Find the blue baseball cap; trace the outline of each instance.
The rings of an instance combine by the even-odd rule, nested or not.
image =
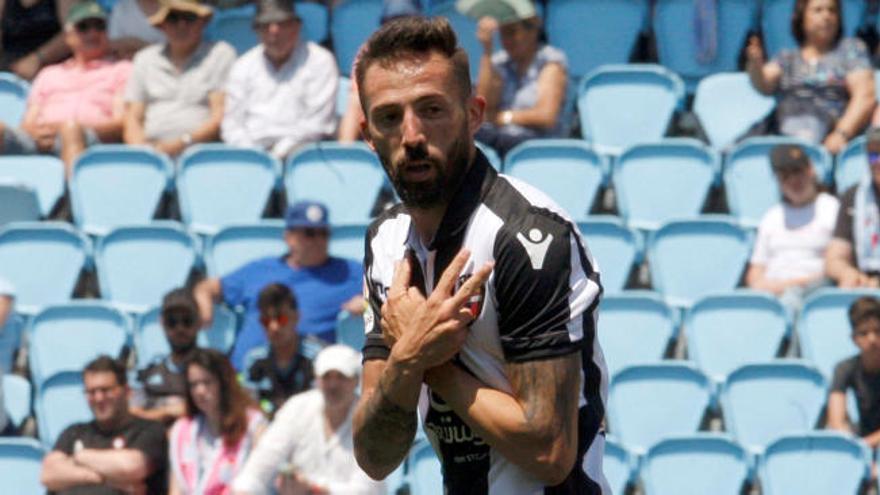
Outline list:
[[[329,228],[329,214],[326,206],[320,202],[307,200],[297,202],[287,207],[285,215],[285,223],[287,229],[305,228]]]

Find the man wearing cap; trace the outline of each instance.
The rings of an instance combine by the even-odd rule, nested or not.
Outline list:
[[[267,342],[259,319],[258,294],[269,283],[281,283],[290,288],[296,296],[300,318],[297,331],[304,336],[310,335],[327,342],[335,342],[336,317],[342,309],[359,314],[363,312],[362,285],[362,269],[359,262],[329,256],[329,222],[327,207],[315,201],[301,201],[288,207],[285,216],[286,229],[283,238],[290,251],[281,257],[269,257],[254,261],[221,278],[208,278],[198,284],[195,293],[204,325],[209,325],[213,315],[213,303],[222,299],[229,307],[242,306],[246,309],[244,324],[236,339],[231,359],[237,371],[243,370],[244,358],[248,351]]]
[[[64,38],[72,53],[72,57],[64,62],[46,67],[40,71],[30,90],[26,111],[19,129],[7,127],[0,123],[0,154],[25,154],[48,153],[59,155],[64,162],[69,176],[76,158],[89,144],[117,142],[121,139],[123,116],[123,91],[132,69],[128,61],[117,61],[110,58],[109,41],[106,32],[106,14],[94,0],[76,3],[69,11],[64,24]]]
[[[124,128],[124,139],[127,144],[148,145],[171,156],[179,156],[186,147],[194,143],[217,141],[224,110],[224,88],[229,70],[235,59],[235,50],[223,41],[211,42],[204,40],[203,32],[212,15],[213,9],[197,0],[161,0],[159,9],[148,21],[165,33],[166,43],[149,46],[137,53],[133,61],[133,71],[125,95],[126,106]]]
[[[866,143],[868,170],[859,183],[849,189],[842,195],[833,235],[825,255],[825,273],[842,288],[870,287],[875,288],[880,286],[880,208],[878,208],[878,188],[880,188],[880,128],[872,128],[867,133]]]
[[[226,87],[226,109],[221,128],[223,141],[237,146],[255,146],[266,150],[276,157],[283,158],[303,144],[318,141],[332,134],[336,127],[335,104],[339,77],[336,62],[331,52],[313,42],[300,39],[302,22],[295,12],[292,0],[260,0],[253,25],[262,42],[240,57],[232,67]]]
[[[234,494],[251,495],[272,493],[276,480],[280,477],[281,493],[321,493],[370,495],[384,493],[384,484],[370,479],[356,464],[353,453],[352,426],[352,413],[358,396],[356,391],[360,373],[360,354],[347,346],[331,345],[320,352],[314,361],[318,388],[297,395],[289,399],[278,412],[263,437],[272,441],[262,441],[255,448],[233,485]]]

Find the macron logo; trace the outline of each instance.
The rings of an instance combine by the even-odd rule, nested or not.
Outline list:
[[[527,238],[521,233],[517,233],[516,237],[525,249],[530,259],[533,270],[538,270],[542,269],[543,265],[549,246],[553,239],[553,234],[545,236],[537,227],[530,230]]]

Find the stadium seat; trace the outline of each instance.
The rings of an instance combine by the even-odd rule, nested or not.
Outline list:
[[[848,143],[845,149],[838,155],[834,175],[835,183],[838,194],[842,194],[852,186],[858,184],[860,180],[868,174],[868,168],[867,155],[865,147],[866,138],[863,136],[859,136]]]
[[[523,180],[546,194],[570,214],[575,221],[586,220],[589,214],[601,185],[605,182],[603,157],[594,151],[589,144],[577,139],[542,139],[527,141],[510,150],[505,158],[503,168],[505,174]]]
[[[817,291],[806,298],[796,329],[804,358],[812,362],[828,381],[832,378],[835,366],[842,360],[857,354],[858,350],[851,338],[851,328],[848,316],[848,308],[856,299],[862,296],[880,297],[880,291],[867,289],[847,290],[830,288]]]
[[[629,226],[638,228],[653,230],[669,220],[694,217],[700,214],[720,167],[720,159],[717,152],[695,140],[686,138],[672,138],[660,142],[635,145],[625,150],[614,164],[612,176],[616,193],[618,210]]]
[[[10,178],[30,186],[36,192],[41,216],[48,217],[52,209],[63,194],[65,185],[64,165],[57,157],[49,155],[9,155],[0,157],[0,178]]]
[[[624,148],[638,143],[656,141],[664,136],[675,111],[682,105],[685,92],[683,83],[677,75],[661,66],[630,64],[601,66],[584,77],[579,87],[577,100],[582,134],[585,140],[594,144],[600,151],[617,154]]]
[[[59,222],[30,223],[12,224],[0,229],[0,276],[8,280],[16,289],[16,311],[31,313],[40,306],[68,301],[71,297],[81,272],[87,265],[91,253],[90,241],[68,224]]]
[[[13,313],[8,317],[4,326],[0,327],[0,374],[4,374],[12,372],[16,352],[20,346],[26,323],[24,316]]]
[[[259,223],[248,225],[240,225],[225,227],[215,234],[207,238],[205,245],[205,261],[208,275],[212,277],[220,277],[228,274],[251,261],[268,256],[282,256],[287,252],[288,248],[283,238],[285,229],[283,220],[264,220]]]
[[[783,434],[806,432],[814,428],[822,410],[826,397],[825,381],[819,371],[803,362],[795,360],[780,360],[773,362],[745,365],[732,372],[722,386],[720,396],[726,429],[741,445],[754,452],[760,452],[768,445]]]
[[[183,222],[198,233],[214,233],[220,228],[226,225],[257,222],[261,218],[273,190],[278,186],[281,168],[279,161],[263,151],[253,148],[242,148],[219,144],[207,144],[189,148],[180,159],[176,183]]]
[[[340,73],[344,75],[350,74],[355,55],[362,44],[380,25],[382,6],[382,0],[344,0],[335,4],[330,21],[330,31],[333,41],[336,58]]]
[[[349,259],[362,263],[364,258],[365,238],[368,226],[364,224],[356,225],[335,225],[331,226],[329,246],[329,252],[331,256]]]
[[[329,32],[329,13],[327,7],[319,3],[310,1],[295,1],[295,7],[297,14],[302,20],[302,37],[309,41],[315,42],[320,44],[327,40]]]
[[[643,240],[639,231],[626,227],[616,216],[590,216],[586,221],[578,222],[578,228],[597,264],[600,272],[602,285],[606,295],[622,291],[626,286],[631,270],[642,261],[643,253]]]
[[[751,240],[749,234],[730,219],[718,216],[708,216],[689,220],[675,221],[667,223],[649,237],[647,249],[652,285],[674,306],[689,306],[698,298],[714,293],[729,291],[735,287],[740,279],[751,249]]]
[[[95,255],[98,278],[102,298],[120,305],[131,311],[139,312],[155,305],[170,290],[185,285],[197,261],[197,240],[175,222],[163,221],[148,225],[116,228],[98,241]]]
[[[688,354],[698,367],[718,383],[722,383],[728,374],[742,365],[753,362],[766,362],[776,357],[788,332],[789,324],[785,307],[771,294],[742,290],[729,293],[708,296],[697,301],[687,312],[684,325],[688,347]]]
[[[342,119],[346,112],[348,107],[352,82],[350,78],[344,76],[340,76],[336,100],[336,115],[337,119]]]
[[[9,419],[15,428],[20,428],[22,424],[31,414],[32,396],[32,387],[29,381],[22,376],[9,374],[2,374],[2,385],[3,401]]]
[[[708,433],[665,439],[651,447],[645,457],[641,472],[646,495],[740,495],[744,485],[749,477],[751,460],[749,454],[741,447],[724,435]]]
[[[103,302],[91,300],[92,301],[77,301],[62,305],[49,306],[36,314],[31,322],[29,334],[29,364],[33,383],[39,389],[47,378],[59,372],[72,371],[80,372],[89,361],[102,354],[106,354],[115,357],[119,356],[124,346],[129,344],[129,337],[131,324],[128,317],[118,309]]]
[[[42,387],[38,388],[35,405],[35,409],[40,441],[46,448],[52,448],[61,432],[71,424],[93,420],[93,416],[88,406],[84,391],[81,371],[70,371],[53,375],[46,380]]]
[[[239,56],[259,44],[259,36],[253,28],[253,20],[256,10],[254,5],[244,5],[246,6],[223,9],[216,9],[212,18],[206,30],[206,37],[211,40],[228,42],[234,49]]]
[[[45,450],[35,439],[20,437],[18,438],[0,438],[0,479],[5,487],[12,490],[17,494],[26,495],[41,495],[45,493],[45,487],[41,484],[40,477]]]
[[[289,159],[286,165],[284,182],[289,204],[305,199],[321,201],[326,204],[329,210],[329,220],[333,225],[352,224],[365,224],[369,222],[372,208],[385,181],[384,171],[376,155],[364,143],[346,144],[324,142],[304,146]]]
[[[761,4],[762,8],[760,14],[763,37],[764,47],[768,59],[775,57],[781,49],[797,49],[797,44],[791,31],[791,17],[796,0],[762,0]],[[864,14],[865,0],[841,0],[843,12],[841,18],[845,36],[852,37],[861,25]]]
[[[636,464],[635,456],[613,438],[606,437],[602,470],[611,489],[613,494],[624,494],[627,486],[634,477],[634,467]]]
[[[134,334],[134,343],[137,356],[137,369],[143,369],[156,359],[167,356],[171,351],[161,324],[161,307],[155,307],[138,316]],[[223,306],[215,305],[212,324],[209,328],[200,330],[197,336],[198,347],[215,349],[227,354],[231,349],[234,342],[236,330],[236,317],[234,313]]]
[[[823,182],[830,179],[833,161],[830,154],[821,145],[813,145],[793,138],[779,137],[755,137],[744,141],[733,148],[727,156],[724,167],[723,179],[725,187],[727,200],[731,213],[743,224],[749,226],[757,226],[765,212],[772,206],[780,202],[781,198],[776,178],[773,174],[769,156],[772,149],[779,144],[797,144],[802,146],[814,166],[818,181]]]
[[[501,171],[503,164],[502,160],[498,154],[493,148],[478,141],[475,141],[475,145],[485,156],[489,162],[496,171]]]
[[[598,338],[602,348],[609,374],[613,376],[620,370],[633,365],[651,363],[661,360],[671,342],[676,338],[677,332],[676,314],[657,294],[647,291],[629,291],[610,295],[601,300],[599,312]]]
[[[0,226],[15,222],[30,222],[39,221],[41,216],[38,198],[35,190],[27,184],[21,182],[11,178],[0,177],[0,205],[4,205],[0,210]]]
[[[788,436],[779,439],[768,447],[764,455],[760,457],[758,466],[763,495],[825,495],[829,494],[842,495],[855,495],[861,492],[862,485],[870,476],[871,456],[866,445],[861,441],[839,433],[830,431],[816,431],[807,434]]]
[[[431,444],[426,441],[417,441],[409,455],[409,464],[410,468],[409,477],[413,495],[441,495],[445,493],[441,469],[441,464]]]
[[[342,344],[348,345],[359,352],[362,350],[365,339],[365,331],[364,320],[361,315],[354,315],[346,311],[341,311],[337,318],[336,333],[336,342]]]
[[[658,441],[669,436],[695,433],[700,426],[705,412],[712,400],[712,386],[709,379],[689,363],[662,362],[628,367],[617,373],[611,380],[608,408],[610,431],[628,448],[634,453],[643,454]]]
[[[692,0],[657,0],[654,7],[653,28],[657,45],[659,62],[681,76],[687,83],[689,90],[695,88],[700,79],[713,73],[733,71],[737,69],[738,58],[748,33],[756,24],[759,3],[752,0],[721,0],[717,2],[716,27],[717,31],[715,57],[703,64],[698,60],[697,25],[694,12],[695,4]]]
[[[0,122],[9,127],[18,127],[24,115],[30,86],[28,82],[9,72],[0,72]]]
[[[79,156],[74,166],[73,176],[70,181],[71,199],[74,219],[77,226],[90,234],[100,235],[119,225],[149,223],[154,216],[163,194],[170,187],[173,169],[170,159],[146,147],[137,147],[122,145],[100,145],[91,147]]]
[[[775,106],[775,98],[758,93],[752,85],[746,73],[718,73],[703,78],[697,86],[693,104],[693,110],[714,149],[722,150],[734,144],[735,140],[743,135],[751,126],[765,117]]]

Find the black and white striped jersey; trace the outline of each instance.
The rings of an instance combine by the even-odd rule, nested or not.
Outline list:
[[[578,460],[567,480],[557,487],[547,487],[484,443],[437,395],[424,388],[420,408],[427,435],[442,460],[446,493],[502,495],[535,494],[610,494],[600,468],[605,439],[600,431],[607,393],[607,371],[596,337],[597,308],[601,292],[598,270],[575,224],[554,202],[538,190],[518,180],[497,173],[480,152],[450,204],[432,243],[424,247],[404,207],[399,205],[384,213],[370,227],[366,237],[365,284],[369,306],[365,319],[367,335],[363,359],[387,359],[389,351],[381,336],[380,309],[392,281],[395,261],[413,254],[415,258],[413,279],[428,295],[444,270],[462,247],[472,253],[459,280],[459,284],[487,261],[494,261],[494,268],[481,297],[470,302],[480,315],[471,325],[467,340],[456,361],[459,365],[491,387],[511,393],[511,386],[505,372],[505,363],[545,359],[580,351],[583,385],[579,402]]]

